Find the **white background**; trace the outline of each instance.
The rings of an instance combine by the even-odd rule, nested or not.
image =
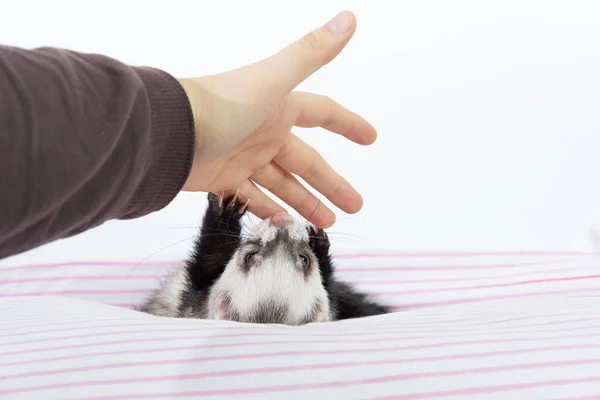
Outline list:
[[[195,76],[223,71],[266,57],[346,9],[356,12],[359,27],[351,43],[335,61],[305,82],[300,89],[326,94],[368,119],[378,128],[379,140],[371,147],[359,147],[323,130],[297,131],[364,194],[365,204],[360,214],[346,215],[338,211],[338,222],[331,230],[335,249],[391,248],[409,250],[591,250],[590,227],[600,211],[600,2],[594,1],[330,1],[130,1],[69,2],[53,1],[1,1],[0,42],[24,47],[53,46],[108,55],[126,63],[159,67],[177,76]],[[182,194],[166,209],[135,221],[114,221],[73,238],[63,240],[2,262],[140,258],[165,258],[186,252],[195,230],[182,228],[197,226],[205,205],[205,194]]]

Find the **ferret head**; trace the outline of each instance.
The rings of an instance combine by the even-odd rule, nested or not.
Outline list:
[[[287,213],[278,213],[260,222],[256,230],[245,235],[222,273],[211,288],[206,306],[207,318],[243,322],[299,325],[314,322],[322,322],[331,320],[328,295],[324,284],[325,280],[320,267],[325,260],[318,258],[319,248],[327,239],[322,230],[316,230],[296,221]],[[315,236],[317,232],[322,233],[321,237]]]

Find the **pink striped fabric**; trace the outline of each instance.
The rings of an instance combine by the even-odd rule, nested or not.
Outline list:
[[[294,327],[194,320],[173,320],[144,315],[126,307],[140,304],[177,262],[76,262],[41,265],[9,265],[0,267],[0,392],[0,399],[167,399],[171,398],[260,399],[502,399],[600,399],[600,255],[591,253],[543,252],[481,253],[409,253],[380,252],[367,254],[345,254],[337,257],[338,276],[398,310],[393,314],[358,320]]]

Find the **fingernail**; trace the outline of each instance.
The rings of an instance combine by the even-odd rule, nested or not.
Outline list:
[[[347,11],[343,11],[336,15],[327,25],[332,32],[338,35],[342,35],[348,32],[352,26],[353,18],[352,13]]]

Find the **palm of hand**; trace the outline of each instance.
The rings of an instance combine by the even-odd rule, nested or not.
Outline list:
[[[190,83],[200,95],[194,96],[197,104],[193,104],[198,138],[194,167],[203,172],[194,175],[196,179],[188,183],[187,190],[219,192],[237,188],[258,171],[270,163],[284,145],[286,136],[292,127],[294,122],[290,112],[286,112],[285,101],[268,98],[256,98],[262,91],[249,79],[240,79],[239,75],[244,76],[248,74],[242,69],[222,74],[195,79]]]
[[[259,189],[258,185],[268,190],[317,226],[328,227],[335,221],[335,215],[294,177],[299,176],[338,207],[347,212],[357,212],[362,206],[362,198],[346,180],[337,174],[313,148],[291,133],[292,127],[321,127],[342,135],[359,144],[371,144],[376,139],[376,132],[368,122],[326,97],[308,93],[291,92],[302,80],[328,62],[341,51],[352,35],[353,28],[343,36],[332,35],[332,28],[322,27],[269,59],[221,74],[180,81],[188,94],[194,115],[197,133],[196,154],[191,174],[183,190],[217,192],[235,190],[251,201],[249,210],[260,218],[265,218],[284,209]],[[293,60],[300,64],[294,67]]]

